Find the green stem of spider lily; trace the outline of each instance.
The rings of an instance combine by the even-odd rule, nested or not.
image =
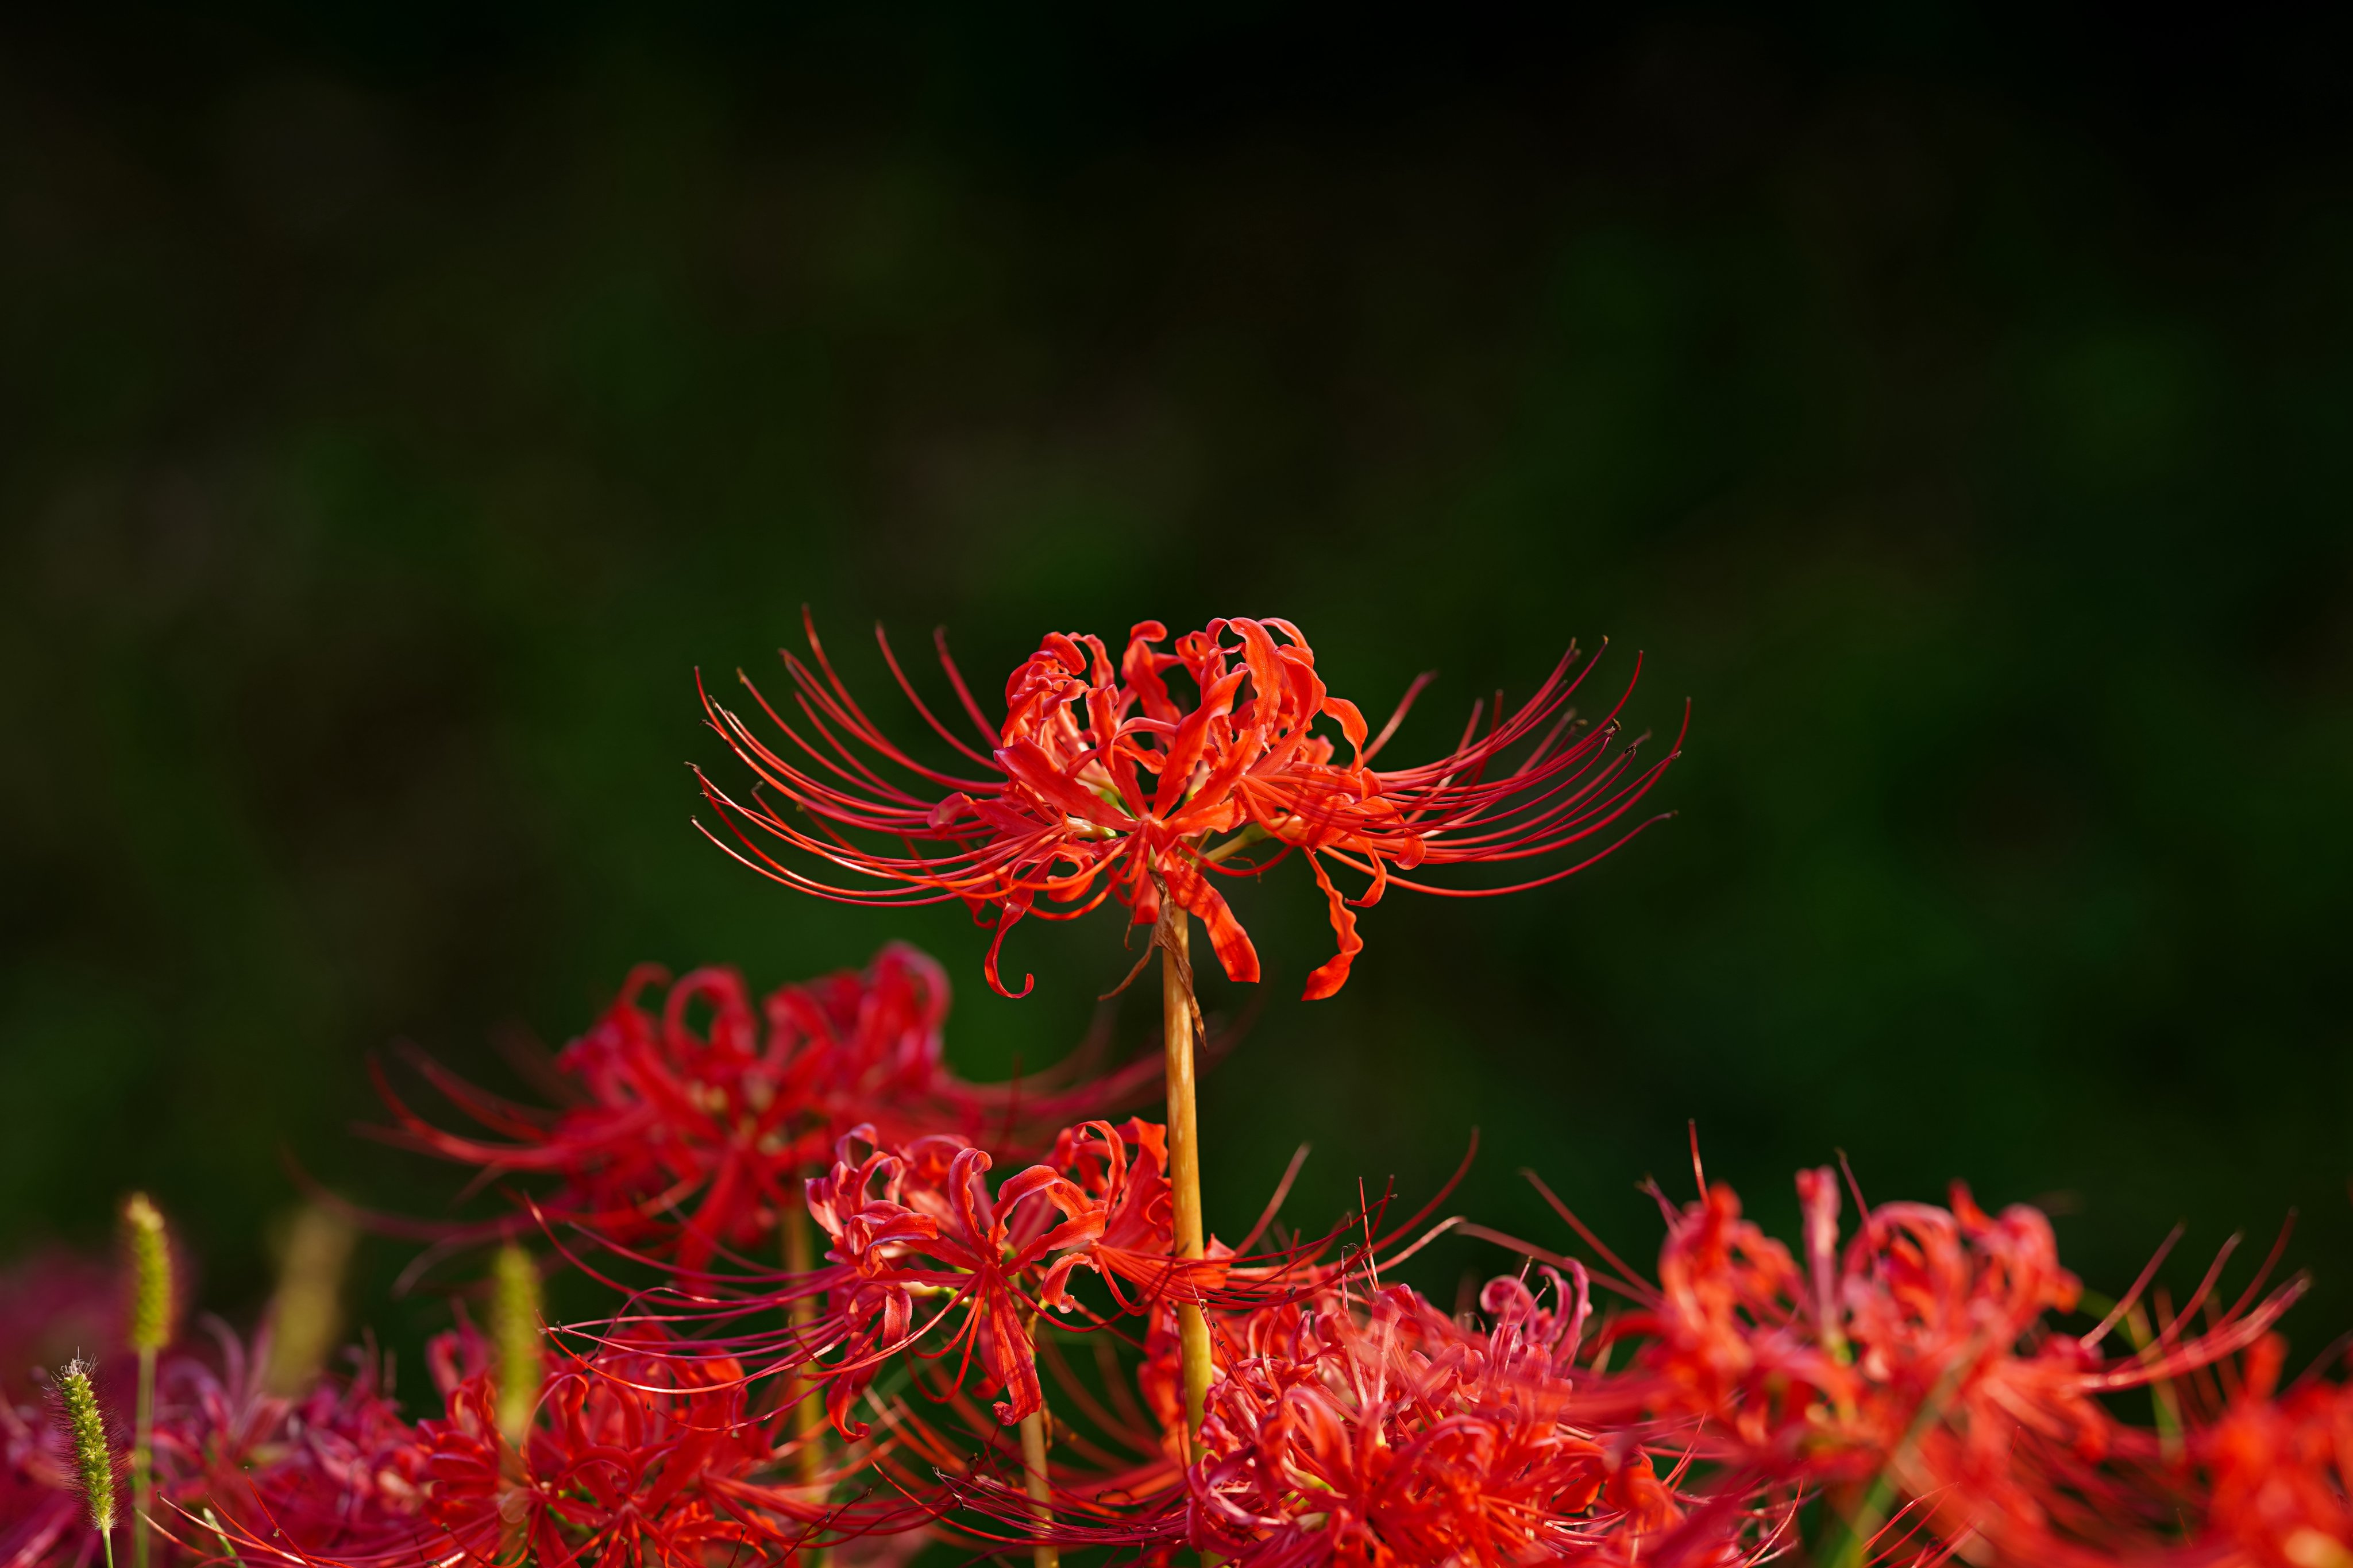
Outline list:
[[[132,1452],[133,1507],[132,1513],[133,1568],[148,1568],[151,1550],[152,1514],[153,1504],[153,1410],[157,1352],[153,1347],[142,1345],[138,1352],[138,1373],[134,1417],[134,1443]]]
[[[205,1521],[220,1542],[227,1561],[242,1568],[242,1560],[234,1542],[225,1531],[214,1509],[208,1505],[204,1510],[203,1515]]]
[[[1828,1568],[1862,1568],[1872,1542],[1885,1521],[1895,1490],[1897,1472],[1909,1462],[1922,1436],[1942,1417],[1959,1382],[1962,1369],[1974,1359],[1974,1349],[1968,1352],[1941,1377],[1852,1513],[1847,1517],[1835,1548],[1821,1559]]]
[[[1199,858],[1204,864],[1214,865],[1219,864],[1243,849],[1273,837],[1273,834],[1261,824],[1252,821],[1225,842],[1201,853]]]

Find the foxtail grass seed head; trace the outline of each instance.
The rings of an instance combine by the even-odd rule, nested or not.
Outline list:
[[[104,1428],[104,1421],[91,1380],[92,1363],[78,1358],[58,1373],[57,1385],[67,1435],[72,1448],[78,1482],[92,1528],[103,1535],[110,1533],[117,1520],[113,1457]]]
[[[264,1382],[269,1393],[292,1396],[307,1388],[332,1352],[342,1330],[343,1281],[356,1239],[356,1230],[342,1214],[313,1203],[297,1211],[283,1236],[279,1280],[270,1310],[271,1339]]]
[[[132,1348],[145,1352],[160,1351],[171,1341],[174,1317],[174,1288],[170,1244],[162,1215],[144,1193],[134,1193],[124,1204],[123,1215],[128,1233],[132,1275],[132,1294],[130,1335]]]
[[[542,1319],[541,1281],[537,1267],[528,1250],[511,1240],[501,1247],[494,1262],[491,1324],[497,1358],[498,1414],[501,1429],[511,1442],[520,1444],[528,1431],[538,1399],[542,1375]]]

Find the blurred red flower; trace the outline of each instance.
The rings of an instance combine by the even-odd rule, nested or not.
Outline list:
[[[654,1246],[684,1271],[702,1270],[720,1248],[746,1249],[774,1236],[781,1215],[799,1208],[802,1174],[824,1168],[837,1141],[853,1126],[872,1125],[894,1142],[949,1131],[1017,1149],[1045,1146],[1069,1116],[1106,1110],[1158,1087],[1161,1063],[1152,1058],[1106,1078],[1076,1084],[1056,1073],[1004,1085],[975,1085],[953,1075],[942,1053],[950,985],[937,963],[910,946],[892,943],[862,972],[845,972],[778,989],[756,1005],[734,970],[700,968],[670,985],[657,1012],[640,999],[666,977],[653,965],[639,966],[601,1018],[554,1059],[574,1102],[553,1110],[520,1106],[480,1090],[424,1059],[419,1068],[452,1101],[500,1141],[454,1134],[419,1117],[378,1079],[396,1121],[396,1142],[480,1168],[486,1177],[545,1173],[561,1180],[539,1203],[548,1218],[575,1223],[620,1246]]]
[[[1939,1564],[1976,1542],[2002,1560],[2058,1565],[2110,1562],[2127,1545],[2155,1559],[2173,1536],[2190,1494],[2168,1479],[2158,1439],[2122,1419],[2107,1397],[2224,1361],[2256,1342],[2305,1288],[2299,1279],[2261,1296],[2263,1277],[2193,1336],[2187,1321],[2212,1289],[2221,1262],[2179,1319],[2141,1350],[2112,1354],[2102,1343],[2132,1308],[2138,1289],[2088,1332],[2063,1332],[2050,1320],[2076,1308],[2081,1288],[2060,1262],[2048,1218],[2022,1204],[1989,1215],[1956,1183],[1947,1206],[1896,1202],[1871,1207],[1841,1248],[1838,1181],[1827,1169],[1800,1173],[1798,1187],[1806,1222],[1803,1262],[1745,1217],[1731,1187],[1716,1183],[1680,1209],[1660,1199],[1669,1225],[1654,1286],[1610,1260],[1617,1287],[1639,1300],[1601,1338],[1634,1346],[1633,1369],[1655,1382],[1627,1393],[1657,1415],[1698,1422],[1712,1463],[1760,1482],[1825,1489],[1849,1527],[1873,1539],[1872,1563]]]
[[[213,1321],[216,1362],[188,1351],[170,1357],[160,1369],[154,1426],[158,1549],[164,1562],[216,1561],[220,1538],[206,1524],[207,1510],[234,1537],[270,1541],[269,1551],[332,1556],[350,1545],[374,1543],[413,1519],[420,1499],[406,1469],[416,1435],[389,1396],[374,1357],[356,1354],[349,1378],[322,1378],[299,1395],[272,1394],[263,1385],[267,1335],[249,1347]],[[0,1472],[0,1563],[21,1568],[95,1564],[103,1555],[78,1495],[74,1464],[56,1426],[35,1406],[0,1405],[6,1466]],[[100,1393],[111,1411],[128,1412],[132,1368],[118,1362],[103,1369]],[[111,1435],[127,1447],[128,1431]]]
[[[2235,1548],[2237,1561],[2265,1568],[2343,1568],[2353,1563],[2353,1388],[2317,1380],[2306,1381],[2283,1395],[2276,1393],[2285,1346],[2273,1335],[2252,1348],[2237,1393],[2219,1419],[2194,1434],[2188,1446],[2209,1487],[2207,1548],[2214,1553]]]

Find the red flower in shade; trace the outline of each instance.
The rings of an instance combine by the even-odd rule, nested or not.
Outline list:
[[[414,1512],[417,1496],[403,1473],[415,1436],[384,1390],[374,1360],[354,1355],[355,1372],[348,1380],[322,1378],[300,1397],[271,1394],[261,1384],[267,1339],[250,1350],[216,1324],[219,1367],[192,1354],[174,1355],[159,1369],[154,1446],[160,1554],[167,1561],[215,1561],[218,1541],[203,1521],[207,1510],[233,1535],[269,1539],[280,1548],[330,1554],[353,1541],[371,1541]],[[75,1493],[72,1458],[31,1409],[0,1408],[0,1429],[7,1433],[7,1474],[0,1491],[0,1561],[16,1568],[97,1562],[101,1552]],[[127,1410],[130,1369],[116,1365],[103,1381],[111,1404]]]
[[[1621,822],[1675,754],[1638,769],[1633,743],[1619,749],[1618,707],[1596,728],[1579,729],[1568,703],[1588,671],[1572,649],[1526,702],[1506,717],[1499,701],[1482,733],[1479,707],[1456,750],[1433,763],[1395,771],[1372,767],[1422,683],[1419,681],[1377,735],[1354,703],[1328,693],[1305,639],[1289,622],[1232,617],[1175,639],[1155,621],[1137,625],[1116,665],[1100,638],[1053,634],[1008,680],[1005,719],[988,722],[941,642],[940,660],[980,739],[977,747],[932,714],[877,630],[886,660],[918,714],[978,773],[942,772],[904,752],[858,707],[807,626],[813,666],[786,653],[799,726],[750,689],[790,744],[779,751],[705,693],[709,720],[777,799],[738,803],[704,778],[705,793],[742,845],[728,851],[784,884],[849,902],[889,905],[960,899],[996,925],[985,967],[990,986],[1010,996],[997,972],[1005,934],[1027,915],[1072,919],[1115,895],[1140,924],[1155,921],[1163,894],[1204,921],[1224,973],[1238,982],[1259,979],[1258,954],[1209,876],[1254,874],[1269,865],[1232,858],[1262,840],[1302,852],[1326,897],[1340,952],[1309,976],[1308,998],[1337,992],[1360,945],[1352,908],[1374,905],[1391,885],[1460,897],[1511,891],[1564,878],[1624,840],[1622,835],[1565,868],[1503,888],[1440,888],[1396,875],[1427,866],[1514,862],[1580,850]],[[746,827],[824,864],[814,876],[776,858]],[[1327,860],[1369,879],[1352,901],[1333,882]]]
[[[670,986],[657,1013],[640,999],[663,973],[641,965],[601,1019],[557,1057],[555,1066],[577,1089],[577,1102],[553,1112],[518,1106],[482,1092],[426,1061],[420,1067],[458,1106],[503,1141],[459,1136],[423,1120],[380,1083],[404,1144],[499,1173],[549,1173],[562,1181],[541,1209],[622,1246],[658,1245],[687,1271],[702,1270],[718,1248],[750,1248],[773,1233],[782,1213],[798,1205],[802,1173],[822,1168],[837,1140],[853,1125],[875,1125],[894,1141],[945,1131],[1042,1147],[1070,1115],[1107,1109],[1158,1085],[1161,1064],[1150,1058],[1109,1078],[1072,1086],[1050,1076],[1007,1085],[971,1085],[948,1071],[941,1046],[950,987],[939,965],[910,946],[890,944],[867,969],[781,988],[755,1006],[739,974],[725,968],[697,969]]]
[[[375,1542],[386,1531],[411,1529],[421,1499],[408,1474],[417,1436],[388,1394],[376,1360],[353,1351],[354,1373],[347,1380],[321,1378],[301,1397],[272,1396],[261,1384],[267,1342],[248,1352],[224,1334],[220,1373],[190,1357],[166,1367],[155,1435],[160,1491],[174,1513],[158,1521],[202,1560],[214,1560],[219,1539],[199,1523],[208,1507],[230,1533],[254,1536],[316,1556],[332,1556],[349,1545]]]

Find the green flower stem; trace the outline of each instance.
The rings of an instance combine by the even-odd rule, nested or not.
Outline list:
[[[133,1568],[148,1568],[151,1550],[152,1514],[153,1506],[153,1406],[157,1354],[155,1349],[144,1346],[139,1349],[133,1450],[132,1459],[134,1501],[132,1522]]]

